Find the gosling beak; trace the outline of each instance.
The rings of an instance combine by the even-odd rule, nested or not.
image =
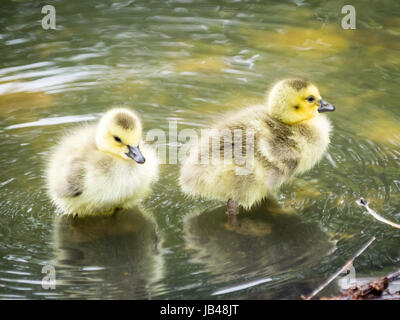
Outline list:
[[[142,154],[138,146],[137,147],[133,147],[129,145],[127,146],[129,150],[129,152],[125,154],[134,160],[138,163],[141,164],[145,163],[145,159]]]
[[[320,113],[327,112],[331,112],[335,111],[335,106],[322,99],[319,100],[320,106],[318,109],[319,114]]]

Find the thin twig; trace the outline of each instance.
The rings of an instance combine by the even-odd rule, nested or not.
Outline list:
[[[373,237],[352,257],[349,261],[347,261],[345,265],[334,274],[330,277],[321,285],[316,289],[309,295],[307,296],[301,295],[301,297],[305,300],[309,300],[311,299],[326,287],[336,278],[342,273],[350,268],[356,258],[362,254],[371,244],[371,243],[377,238]]]
[[[369,207],[369,202],[362,198],[360,198],[356,203],[361,206],[365,207],[369,214],[370,214],[376,219],[384,223],[391,225],[392,227],[400,229],[400,225],[390,221],[386,219],[378,214],[373,210]]]
[[[400,279],[400,270],[399,270],[395,272],[387,276],[387,277],[390,282],[394,281],[398,281],[396,280]]]

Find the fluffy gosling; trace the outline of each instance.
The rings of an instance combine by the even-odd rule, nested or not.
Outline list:
[[[51,155],[47,168],[47,185],[48,193],[52,201],[62,213],[77,216],[113,213],[116,208],[130,208],[136,205],[149,193],[151,184],[158,177],[158,161],[154,150],[142,142],[142,125],[140,119],[133,111],[123,108],[115,108],[105,113],[97,124],[84,126],[73,130],[62,139]]]
[[[331,124],[327,117],[322,113],[335,111],[335,107],[322,99],[316,86],[308,81],[300,79],[288,79],[278,82],[270,91],[263,104],[247,108],[217,123],[214,127],[218,132],[211,130],[192,148],[190,155],[182,165],[179,180],[182,190],[189,195],[222,200],[227,201],[228,214],[231,218],[239,213],[239,206],[248,209],[277,190],[282,184],[294,176],[310,169],[321,159],[327,148],[330,141]],[[224,157],[226,151],[232,151],[245,141],[247,132],[252,132],[254,136],[253,154],[254,160],[252,168],[247,174],[238,174],[241,165]],[[206,164],[201,163],[200,158],[210,150],[210,141],[220,141],[219,152],[210,155],[210,161]],[[221,132],[227,131],[232,133],[233,138],[227,142]],[[234,135],[236,130],[240,130],[242,139],[238,141]]]

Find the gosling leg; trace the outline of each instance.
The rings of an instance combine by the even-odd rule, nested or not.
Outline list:
[[[230,226],[237,226],[238,224],[237,215],[238,217],[239,211],[239,206],[234,200],[230,199],[229,199],[227,203],[227,208],[228,222]]]

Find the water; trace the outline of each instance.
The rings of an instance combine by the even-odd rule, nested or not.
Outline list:
[[[188,298],[295,299],[312,291],[340,267],[373,235],[378,239],[354,262],[357,277],[375,277],[398,269],[400,265],[400,232],[367,216],[355,202],[361,196],[369,200],[372,208],[389,220],[400,223],[400,112],[398,107],[400,78],[400,4],[396,1],[353,1],[357,14],[357,30],[341,29],[341,9],[345,2],[293,1],[277,2],[190,1],[55,1],[57,30],[41,29],[41,2],[1,2],[0,33],[0,151],[0,298],[57,299],[64,298]],[[48,151],[62,133],[81,122],[96,119],[111,106],[122,105],[134,108],[143,118],[146,130],[157,128],[168,130],[170,120],[178,121],[178,131],[187,128],[203,128],[226,111],[261,101],[267,88],[277,79],[300,75],[313,80],[319,87],[324,98],[337,106],[337,112],[330,114],[335,130],[329,152],[320,164],[282,189],[279,195],[279,204],[285,208],[292,207],[292,214],[278,213],[281,209],[272,206],[267,212],[257,209],[241,218],[241,228],[233,230],[226,226],[223,203],[187,199],[180,191],[176,181],[179,165],[164,165],[152,196],[145,202],[144,213],[130,212],[116,217],[83,221],[79,224],[58,218],[44,191],[43,172]],[[56,290],[46,290],[41,287],[42,267],[49,264],[55,266],[57,282]],[[333,283],[322,295],[336,294],[338,287]]]

